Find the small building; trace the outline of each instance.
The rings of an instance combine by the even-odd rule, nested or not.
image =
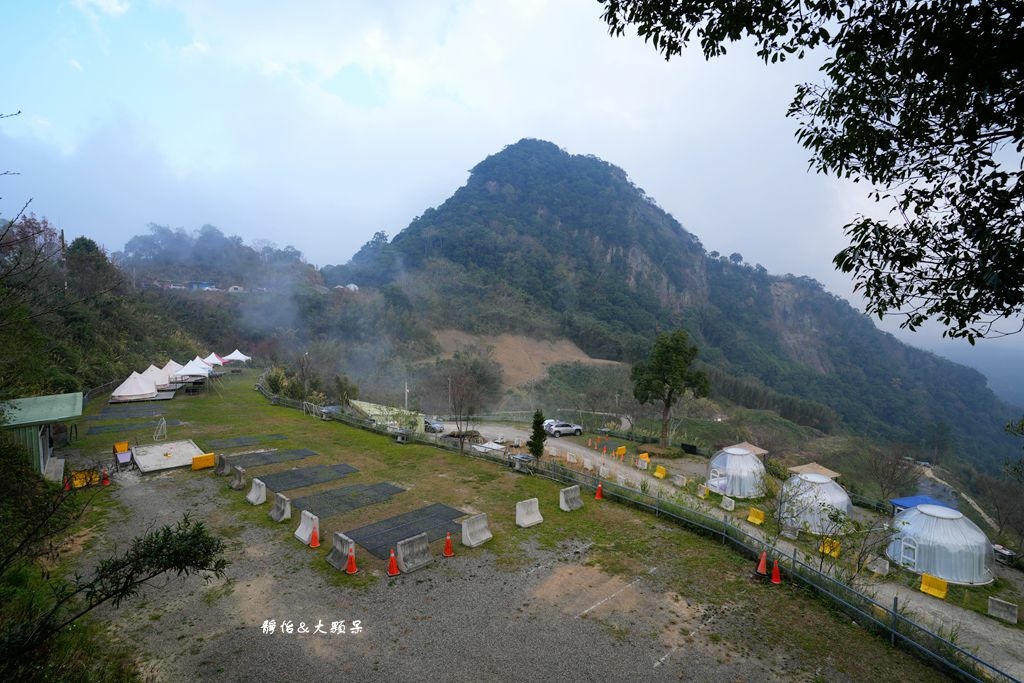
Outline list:
[[[353,283],[349,283],[345,285],[345,289],[346,289],[352,292],[356,292],[359,291],[359,287],[355,284]]]
[[[788,471],[793,474],[818,474],[826,477],[834,481],[841,476],[841,473],[834,471],[815,462],[811,462],[803,465],[789,467]]]
[[[239,285],[230,285],[227,290],[230,293],[241,293],[245,292],[244,286]]]
[[[913,508],[922,505],[936,505],[953,509],[957,508],[953,505],[949,504],[927,495],[916,495],[906,497],[890,499],[889,501],[892,507],[891,514],[895,516],[907,509]]]
[[[51,459],[55,442],[55,425],[75,421],[82,415],[83,396],[81,392],[72,393],[8,400],[1,405],[5,420],[0,426],[0,431],[22,445],[28,450],[32,465],[40,474],[45,474]]]

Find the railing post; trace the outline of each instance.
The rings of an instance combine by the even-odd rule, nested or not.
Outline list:
[[[898,595],[894,595],[893,600],[893,606],[892,610],[893,614],[892,625],[890,631],[891,646],[895,647],[896,643],[896,621],[898,617]]]

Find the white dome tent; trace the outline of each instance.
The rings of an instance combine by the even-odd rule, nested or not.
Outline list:
[[[764,464],[748,449],[733,446],[719,451],[710,461],[708,467],[707,485],[709,489],[718,493],[735,498],[751,498],[763,495],[762,483],[765,472]]]
[[[142,376],[138,372],[133,372],[127,379],[112,392],[110,401],[119,402],[136,401],[154,399],[157,395],[156,384],[151,380]]]
[[[833,510],[837,510],[848,516],[852,514],[852,502],[845,490],[837,483],[825,475],[814,473],[802,473],[789,478],[783,485],[779,494],[780,500],[779,516],[784,528],[787,532],[804,531],[817,535],[827,534],[830,524],[829,517]]]
[[[990,583],[994,580],[992,568],[994,557],[991,542],[979,527],[957,510],[933,504],[923,504],[904,510],[894,517],[895,534],[886,551],[890,559],[916,573],[928,574],[955,584],[978,585]]]

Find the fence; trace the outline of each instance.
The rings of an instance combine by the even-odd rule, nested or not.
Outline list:
[[[98,395],[106,392],[117,386],[122,380],[116,379],[88,390],[83,395],[83,409],[91,399]]]
[[[781,552],[731,522],[725,512],[721,517],[689,507],[680,500],[663,498],[659,493],[653,495],[562,466],[557,462],[542,460],[534,464],[534,473],[559,483],[595,490],[600,479],[604,497],[669,519],[691,530],[716,539],[753,560],[765,549],[780,560],[780,570],[792,581],[809,589],[841,610],[862,626],[889,637],[891,644],[902,643],[924,659],[948,673],[966,680],[982,683],[1004,681],[1020,683],[1019,680],[901,614],[898,605],[884,606],[865,594],[804,562],[795,547],[791,553]],[[406,435],[411,440],[505,466],[509,463],[503,453],[460,450],[457,445],[444,443],[438,437],[415,433]],[[382,426],[341,414],[327,414],[325,418],[383,434],[395,434]],[[302,410],[303,402],[273,395],[263,386],[261,377],[255,388],[274,403]]]

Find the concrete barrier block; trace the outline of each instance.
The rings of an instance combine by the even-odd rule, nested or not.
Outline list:
[[[482,513],[470,517],[462,522],[462,544],[467,547],[474,548],[479,546],[488,541],[493,537],[488,525],[488,517],[486,513]]]
[[[604,465],[600,465],[598,472],[600,478],[605,479],[609,476],[609,468]]]
[[[398,541],[396,551],[396,559],[401,572],[406,573],[416,570],[432,562],[433,558],[429,546],[428,536],[425,532],[412,537]]]
[[[636,464],[638,469],[643,470],[648,470],[649,464],[649,460],[638,459]]]
[[[578,460],[576,455],[570,452],[567,452],[566,459],[568,464],[577,464]]]
[[[685,476],[677,474],[672,476],[671,480],[674,485],[681,488],[686,486],[687,480]]]
[[[277,493],[275,497],[274,505],[269,514],[274,521],[279,523],[283,521],[291,519],[291,510],[290,499],[281,493]]]
[[[251,488],[246,498],[247,502],[253,505],[261,505],[266,502],[266,486],[259,478],[253,478],[251,484]]]
[[[709,491],[707,486],[703,484],[699,484],[697,491],[698,498],[705,499],[707,496]]]
[[[333,535],[333,545],[326,558],[328,563],[335,568],[341,571],[346,571],[349,554],[354,547],[354,541],[341,532],[335,532]]]
[[[234,466],[232,469],[232,479],[229,485],[232,490],[243,490],[245,487],[245,469],[239,466]]]
[[[727,496],[723,496],[720,504],[721,508],[722,508],[728,511],[735,511],[735,500]]]
[[[516,525],[522,528],[528,528],[534,526],[543,522],[543,518],[539,510],[539,502],[538,498],[533,498],[517,502],[516,507]]]
[[[584,458],[583,463],[583,469],[587,471],[591,471],[594,469],[594,465],[592,461],[588,458]]]
[[[319,522],[318,517],[306,510],[302,510],[300,518],[300,524],[293,535],[305,545],[309,545],[312,537],[313,530],[316,530],[319,538]]]
[[[559,505],[561,510],[568,512],[583,508],[583,503],[581,497],[579,484],[560,490]]]
[[[216,458],[216,463],[215,474],[221,476],[227,476],[231,474],[231,467],[227,457],[224,455],[218,455]]]
[[[988,603],[988,614],[994,617],[1016,625],[1018,619],[1018,605],[989,596]]]

